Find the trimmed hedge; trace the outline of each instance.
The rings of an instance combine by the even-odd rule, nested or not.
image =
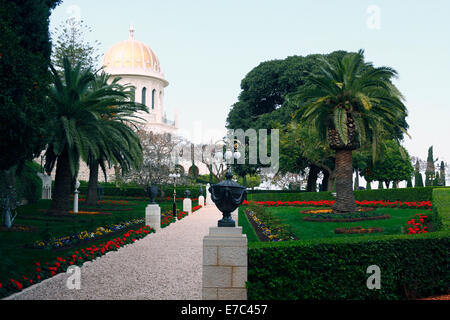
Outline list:
[[[125,197],[148,197],[148,196],[143,187],[129,187],[121,188],[108,186],[104,186],[104,196]],[[200,186],[176,186],[177,197],[183,197],[186,190],[189,190],[191,193],[191,198],[197,198],[200,194]],[[173,186],[164,186],[161,188],[160,186],[160,192],[163,191],[164,195],[169,197],[173,196]],[[86,186],[80,186],[79,190],[81,195],[86,195],[88,187]],[[205,194],[205,187],[203,187],[203,191]]]
[[[260,201],[308,201],[329,200],[335,200],[331,192],[281,192],[265,191],[267,192],[249,193],[247,196],[247,200]]]
[[[372,200],[378,200],[401,201],[431,201],[432,199],[433,189],[438,187],[416,187],[414,188],[385,189],[369,190],[362,190],[354,191],[355,199],[360,201],[365,200],[371,201]]]
[[[443,187],[429,186],[431,187],[419,187],[411,188],[389,189],[363,190],[354,191],[355,196],[355,200],[362,201],[362,200],[373,201],[383,200],[409,202],[414,201],[431,201],[433,192],[434,189]],[[298,191],[276,190],[248,190],[248,194],[247,199],[257,201],[307,201],[330,200],[334,200],[334,197],[331,192],[312,192]]]
[[[447,293],[450,285],[450,232],[446,231],[412,236],[406,235],[379,236],[331,239],[312,242],[298,241],[271,243],[250,243],[248,254],[248,280],[247,284],[249,300],[342,299],[385,299],[394,300],[428,296]],[[381,270],[381,290],[368,290],[366,283],[371,274],[366,273],[370,265],[378,265]]]

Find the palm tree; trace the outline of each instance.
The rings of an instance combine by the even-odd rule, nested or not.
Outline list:
[[[142,147],[138,135],[133,131],[131,126],[135,125],[136,121],[132,117],[136,118],[134,112],[137,110],[133,104],[126,103],[113,106],[115,112],[100,116],[104,144],[100,150],[99,156],[95,157],[93,152],[89,152],[87,160],[85,159],[90,169],[89,182],[86,200],[86,204],[94,206],[97,202],[97,191],[99,167],[101,167],[106,181],[106,165],[119,165],[123,172],[127,172],[131,168],[137,168],[142,161],[143,156]],[[128,98],[123,101],[133,101],[132,95],[134,91],[134,87],[130,85],[121,85],[118,83],[121,78],[117,77],[110,81],[110,76],[104,73],[97,76],[93,86],[93,90],[99,89],[105,86],[110,86],[114,87],[118,90],[126,93]]]
[[[390,80],[397,76],[397,72],[389,67],[374,67],[370,62],[364,62],[364,53],[361,49],[358,53],[349,53],[343,56],[328,60],[323,59],[323,64],[317,74],[311,74],[308,78],[313,85],[306,87],[297,93],[297,99],[308,102],[297,111],[302,113],[301,122],[307,125],[311,125],[336,153],[335,165],[336,169],[336,200],[333,209],[334,213],[355,212],[356,209],[352,187],[352,151],[360,148],[362,143],[371,143],[374,160],[379,141],[387,134],[396,137],[399,129],[405,133],[407,124],[404,120],[407,114],[402,95]]]
[[[80,157],[87,159],[90,153],[93,157],[99,157],[108,145],[105,138],[108,134],[107,126],[103,126],[102,117],[113,117],[117,110],[118,106],[128,106],[125,112],[132,118],[135,111],[147,111],[145,106],[126,101],[129,97],[129,93],[117,89],[116,85],[95,87],[95,76],[90,69],[82,70],[79,63],[73,68],[66,57],[63,62],[64,66],[64,73],[61,80],[56,70],[52,67],[53,84],[49,92],[49,100],[53,108],[52,112],[49,116],[49,121],[51,128],[46,153],[46,171],[50,173],[56,163],[56,170],[54,194],[50,210],[50,214],[66,214],[69,208],[69,200],[73,179],[77,176]]]

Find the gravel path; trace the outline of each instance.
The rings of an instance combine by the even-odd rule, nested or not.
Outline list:
[[[109,300],[143,299],[162,300],[200,300],[202,283],[202,244],[203,238],[209,231],[209,227],[215,226],[222,215],[213,204],[197,211],[185,218],[138,241],[98,258],[94,261],[85,263],[81,268],[81,290],[67,289],[66,282],[70,275],[66,273],[62,273],[11,296],[5,299],[48,300],[88,300],[92,299]]]

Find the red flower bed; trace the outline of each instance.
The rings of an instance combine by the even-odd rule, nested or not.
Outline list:
[[[408,234],[413,234],[428,233],[427,229],[431,219],[425,214],[423,213],[418,213],[412,219],[407,222],[407,226]]]
[[[99,246],[93,245],[89,247],[76,251],[72,254],[65,257],[57,257],[55,262],[52,263],[46,262],[42,265],[38,262],[35,263],[35,273],[28,277],[22,276],[21,280],[14,279],[10,279],[8,283],[2,284],[0,282],[0,297],[12,294],[43,280],[52,277],[58,273],[65,272],[70,265],[81,265],[86,261],[91,261],[101,256],[110,251],[115,251],[124,246],[125,245],[133,243],[139,239],[143,238],[150,233],[155,231],[148,226],[144,226],[137,230],[130,230],[121,236],[100,244]]]
[[[137,230],[130,230],[121,236],[99,245],[100,246],[93,245],[87,248],[75,251],[74,254],[64,257],[57,257],[55,262],[51,264],[47,261],[43,266],[37,261],[35,265],[36,267],[34,275],[28,278],[23,275],[21,280],[11,279],[8,283],[4,284],[0,283],[0,298],[20,291],[33,284],[54,276],[58,273],[65,272],[70,265],[81,265],[86,261],[91,261],[100,256],[101,256],[110,251],[115,251],[125,245],[130,244],[155,231],[148,226],[144,226]],[[171,212],[162,213],[161,226],[164,227],[176,221]],[[178,221],[189,215],[188,212],[180,211],[177,215]],[[192,208],[192,212],[199,210],[203,206],[197,205]]]
[[[355,202],[358,206],[365,207],[372,207],[379,208],[377,207],[398,208],[421,209],[429,209],[431,212],[432,205],[432,201],[416,201],[412,202],[392,201],[387,200],[383,201],[370,201],[366,200],[360,201],[356,200]],[[303,206],[324,207],[322,206],[330,207],[334,205],[335,200],[304,201],[250,201],[244,200],[243,205],[247,205],[251,202],[257,204],[265,206],[271,206],[275,207],[284,206]]]

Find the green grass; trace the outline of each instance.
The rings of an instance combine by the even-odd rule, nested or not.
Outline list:
[[[111,211],[113,215],[82,215],[66,217],[47,217],[45,213],[38,210],[50,208],[51,200],[40,200],[38,203],[19,207],[15,225],[33,226],[37,228],[37,232],[16,232],[0,231],[0,283],[6,283],[10,278],[21,279],[23,275],[28,276],[34,274],[35,262],[52,262],[59,256],[63,257],[76,250],[95,244],[97,245],[116,237],[122,233],[116,234],[71,248],[54,251],[43,249],[34,249],[24,248],[24,244],[29,244],[37,240],[43,240],[49,234],[53,237],[65,236],[84,231],[93,231],[98,227],[114,224],[140,218],[145,218],[145,208],[148,204],[148,200],[142,201],[129,201],[137,205],[125,205],[131,207],[132,211]],[[162,212],[172,209],[172,202],[161,202],[160,204]],[[182,204],[180,200],[177,204],[177,209],[182,209]]]
[[[414,215],[420,211],[416,209],[402,209],[380,208],[375,210],[381,214],[389,214],[391,218],[383,220],[373,220],[353,222],[338,223],[332,222],[310,222],[301,220],[307,215],[298,213],[301,211],[316,208],[282,207],[268,207],[267,209],[276,217],[280,219],[282,223],[290,225],[293,235],[300,240],[309,240],[333,238],[348,238],[366,236],[370,237],[376,235],[390,235],[402,233],[402,227],[406,227],[406,222]],[[334,228],[345,228],[359,226],[364,228],[373,227],[380,227],[384,229],[382,233],[359,234],[334,234]],[[249,239],[251,232],[246,233]]]
[[[259,242],[259,239],[255,231],[249,221],[245,213],[244,212],[244,208],[240,206],[238,213],[238,225],[242,227],[243,231],[243,233],[247,235],[248,242]]]
[[[437,188],[433,190],[433,209],[437,214],[441,224],[441,228],[445,230],[450,230],[450,189],[446,188]]]

